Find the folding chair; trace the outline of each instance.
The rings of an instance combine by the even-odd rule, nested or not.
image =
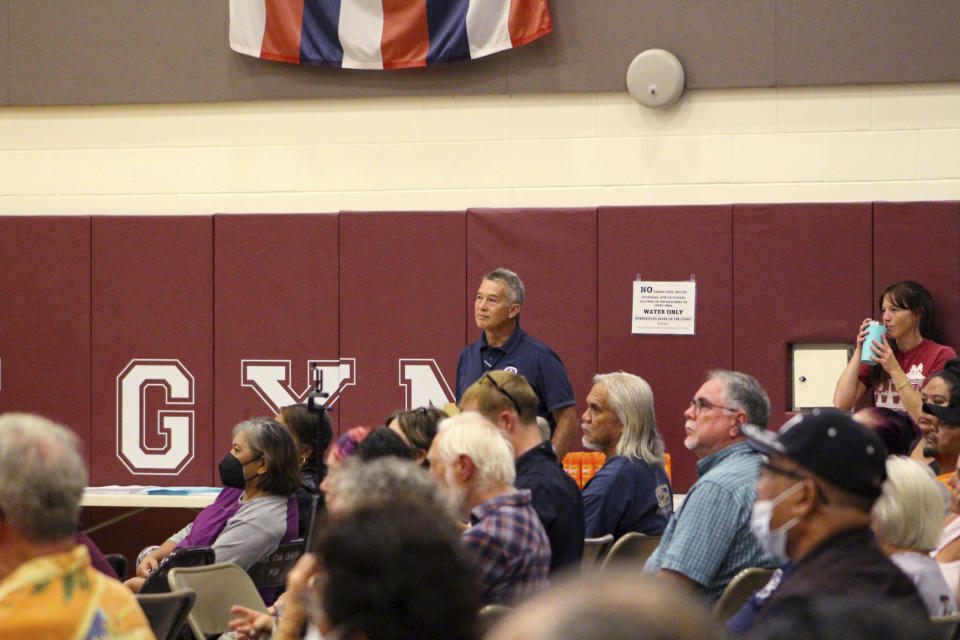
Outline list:
[[[137,594],[136,598],[144,612],[157,640],[175,640],[184,624],[195,600],[195,593],[191,590],[186,589],[164,593]]]
[[[660,543],[661,535],[649,535],[637,532],[628,532],[614,542],[602,564],[601,569],[607,568],[613,564],[628,561],[642,566]]]
[[[589,571],[593,569],[604,559],[614,542],[614,538],[612,534],[608,534],[604,536],[593,538],[585,538],[583,553],[581,561],[581,571]]]
[[[740,571],[728,584],[713,608],[712,615],[719,622],[724,622],[736,613],[747,601],[752,594],[768,583],[775,569],[747,568]]]
[[[179,567],[171,569],[168,576],[170,590],[191,589],[196,593],[196,601],[187,618],[188,623],[197,640],[206,640],[208,635],[219,635],[230,630],[229,621],[234,618],[229,609],[234,605],[241,605],[257,611],[266,612],[266,606],[251,578],[243,568],[232,563],[219,563],[204,566],[190,567]]]
[[[955,640],[957,637],[958,625],[960,625],[960,613],[956,613],[942,616],[935,616],[930,619],[931,626],[934,631],[934,636],[941,640]]]
[[[215,553],[211,547],[187,547],[179,549],[175,549],[160,563],[158,567],[144,582],[139,593],[165,593],[169,591],[167,575],[172,568],[208,565],[213,563],[215,559]]]
[[[477,622],[479,637],[484,637],[501,619],[512,611],[513,607],[506,605],[493,603],[483,606],[478,613]]]
[[[106,560],[117,575],[118,578],[121,582],[127,578],[128,562],[124,555],[117,553],[105,554]]]
[[[285,580],[288,572],[304,552],[305,544],[304,539],[297,539],[280,545],[275,551],[249,568],[248,573],[267,604],[272,604],[285,589]]]

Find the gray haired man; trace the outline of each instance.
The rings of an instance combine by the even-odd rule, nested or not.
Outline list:
[[[119,583],[92,568],[86,547],[77,545],[75,540],[81,499],[87,480],[87,473],[76,448],[76,438],[70,431],[41,417],[20,413],[0,415],[0,638],[34,638],[115,637],[133,640],[154,638],[148,623],[133,594]]]
[[[551,422],[552,438],[558,459],[562,460],[569,449],[576,434],[577,420],[576,400],[565,368],[560,358],[552,349],[528,335],[520,326],[519,319],[525,296],[525,287],[516,272],[500,267],[484,275],[477,291],[474,303],[475,324],[483,331],[480,338],[463,349],[459,357],[456,378],[456,398],[458,405],[467,388],[491,370],[503,370],[524,376],[533,388],[538,400],[537,414]]]
[[[756,495],[755,482],[761,462],[760,454],[751,448],[742,432],[743,425],[750,424],[765,430],[769,419],[770,407],[768,396],[754,377],[735,371],[713,370],[696,393],[685,413],[685,446],[696,453],[698,478],[667,525],[661,543],[645,565],[645,572],[666,576],[701,592],[709,603],[715,602],[733,577],[742,569],[750,567],[776,567],[780,563],[762,549],[750,529],[751,512]]]

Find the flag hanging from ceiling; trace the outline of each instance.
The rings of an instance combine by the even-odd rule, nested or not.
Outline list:
[[[477,58],[525,44],[550,32],[552,26],[546,0],[230,0],[230,46],[235,51],[256,57],[278,61],[359,69],[383,69],[417,67],[438,63]]]

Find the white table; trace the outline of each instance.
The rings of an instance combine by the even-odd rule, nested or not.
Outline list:
[[[143,492],[129,493],[118,493],[115,489],[106,491],[98,491],[98,487],[92,487],[85,490],[81,500],[81,506],[88,507],[105,507],[126,509],[124,512],[100,522],[84,530],[84,534],[89,534],[100,529],[133,516],[149,508],[186,508],[199,510],[214,502],[220,490],[212,487],[210,492],[201,493],[193,492],[181,494],[152,494]]]

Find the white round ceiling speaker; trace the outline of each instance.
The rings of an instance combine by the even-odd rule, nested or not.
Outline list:
[[[683,92],[685,78],[683,68],[679,60],[671,53],[662,49],[649,49],[638,54],[629,65],[626,78],[628,90],[637,101],[646,106],[654,108],[667,106],[675,102]]]

